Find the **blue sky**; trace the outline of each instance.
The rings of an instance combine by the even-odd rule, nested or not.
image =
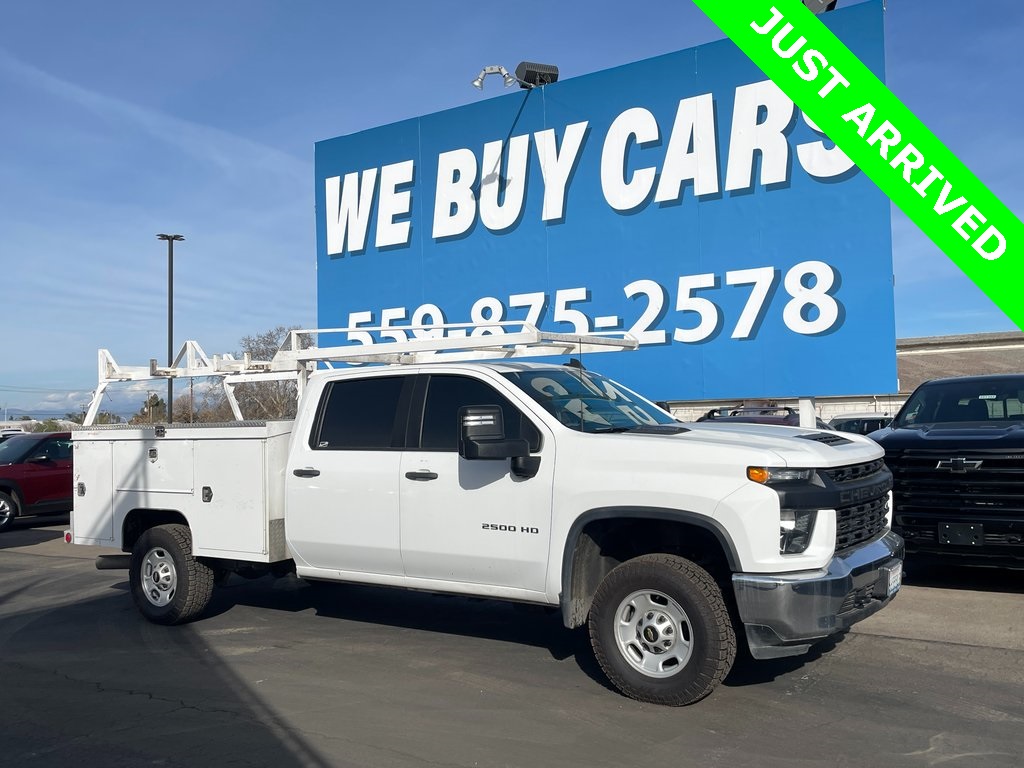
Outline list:
[[[488,79],[482,94],[468,84],[483,65],[531,60],[557,63],[564,79],[722,38],[716,27],[687,0],[630,5],[610,0],[565,1],[544,6],[469,2],[242,0],[164,4],[115,1],[40,0],[32,4],[4,0],[0,10],[0,265],[3,299],[0,410],[60,415],[87,402],[95,384],[97,347],[108,347],[123,364],[141,364],[166,354],[166,246],[153,236],[160,231],[185,234],[175,251],[175,340],[195,338],[210,354],[235,350],[241,337],[282,324],[312,327],[316,320],[313,173],[313,142],[499,95],[500,79]],[[1023,6],[1017,1],[889,0],[886,18],[888,85],[1018,217],[1024,212],[1024,157],[1018,144],[1024,117]],[[1013,324],[897,210],[893,217],[897,336],[902,337],[1013,330]]]

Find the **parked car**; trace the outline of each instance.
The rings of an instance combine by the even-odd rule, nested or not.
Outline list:
[[[889,426],[892,420],[891,416],[874,412],[856,413],[843,414],[830,419],[829,426],[838,431],[849,432],[857,434],[866,435]]]
[[[696,421],[701,422],[708,421],[770,424],[788,426],[800,426],[800,417],[798,411],[790,407],[760,407],[738,406],[731,408],[719,408],[711,409]],[[820,418],[816,418],[816,428],[824,430],[833,429]]]
[[[939,379],[920,385],[895,417],[891,426],[868,435],[885,449],[885,460],[894,477],[893,528],[905,537],[907,553],[922,558],[936,557],[965,564],[1024,567],[1024,373]]]
[[[21,433],[9,436],[0,443],[0,532],[6,531],[17,517],[51,513],[70,512],[72,505],[72,491],[73,473],[71,436],[69,432],[51,433]]]
[[[21,429],[10,428],[4,428],[0,430],[0,442],[17,435],[23,435],[27,433]]]

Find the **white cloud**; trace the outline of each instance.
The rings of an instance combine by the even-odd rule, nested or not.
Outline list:
[[[307,164],[284,152],[216,128],[165,115],[61,79],[15,57],[0,46],[0,71],[5,71],[17,84],[30,89],[44,91],[60,99],[77,105],[108,121],[131,125],[153,137],[215,167],[237,181],[254,175],[273,174],[307,185],[311,170]]]

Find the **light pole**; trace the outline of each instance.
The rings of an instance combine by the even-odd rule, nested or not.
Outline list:
[[[174,241],[184,241],[184,237],[179,234],[156,234],[158,239],[166,241],[168,246],[168,363],[168,367],[173,366],[174,359],[173,336],[173,261]],[[173,423],[173,377],[168,377],[166,412],[168,425]]]

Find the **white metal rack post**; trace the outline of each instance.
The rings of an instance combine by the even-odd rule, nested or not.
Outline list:
[[[502,322],[482,324],[449,324],[429,326],[395,326],[296,330],[290,332],[287,342],[269,361],[254,360],[247,354],[240,360],[228,355],[209,357],[195,340],[186,341],[171,365],[163,368],[152,358],[148,366],[120,366],[106,348],[98,351],[98,385],[83,424],[93,425],[108,385],[116,382],[166,380],[176,378],[220,377],[235,420],[243,420],[233,389],[235,384],[256,381],[295,380],[300,398],[309,375],[321,364],[329,368],[355,364],[375,364],[396,365],[449,361],[475,361],[629,350],[638,348],[637,339],[624,331],[580,335],[543,331],[528,323]],[[373,339],[373,332],[385,332],[391,337],[401,336],[406,340],[321,347],[308,344],[323,334],[346,334],[348,338]]]

